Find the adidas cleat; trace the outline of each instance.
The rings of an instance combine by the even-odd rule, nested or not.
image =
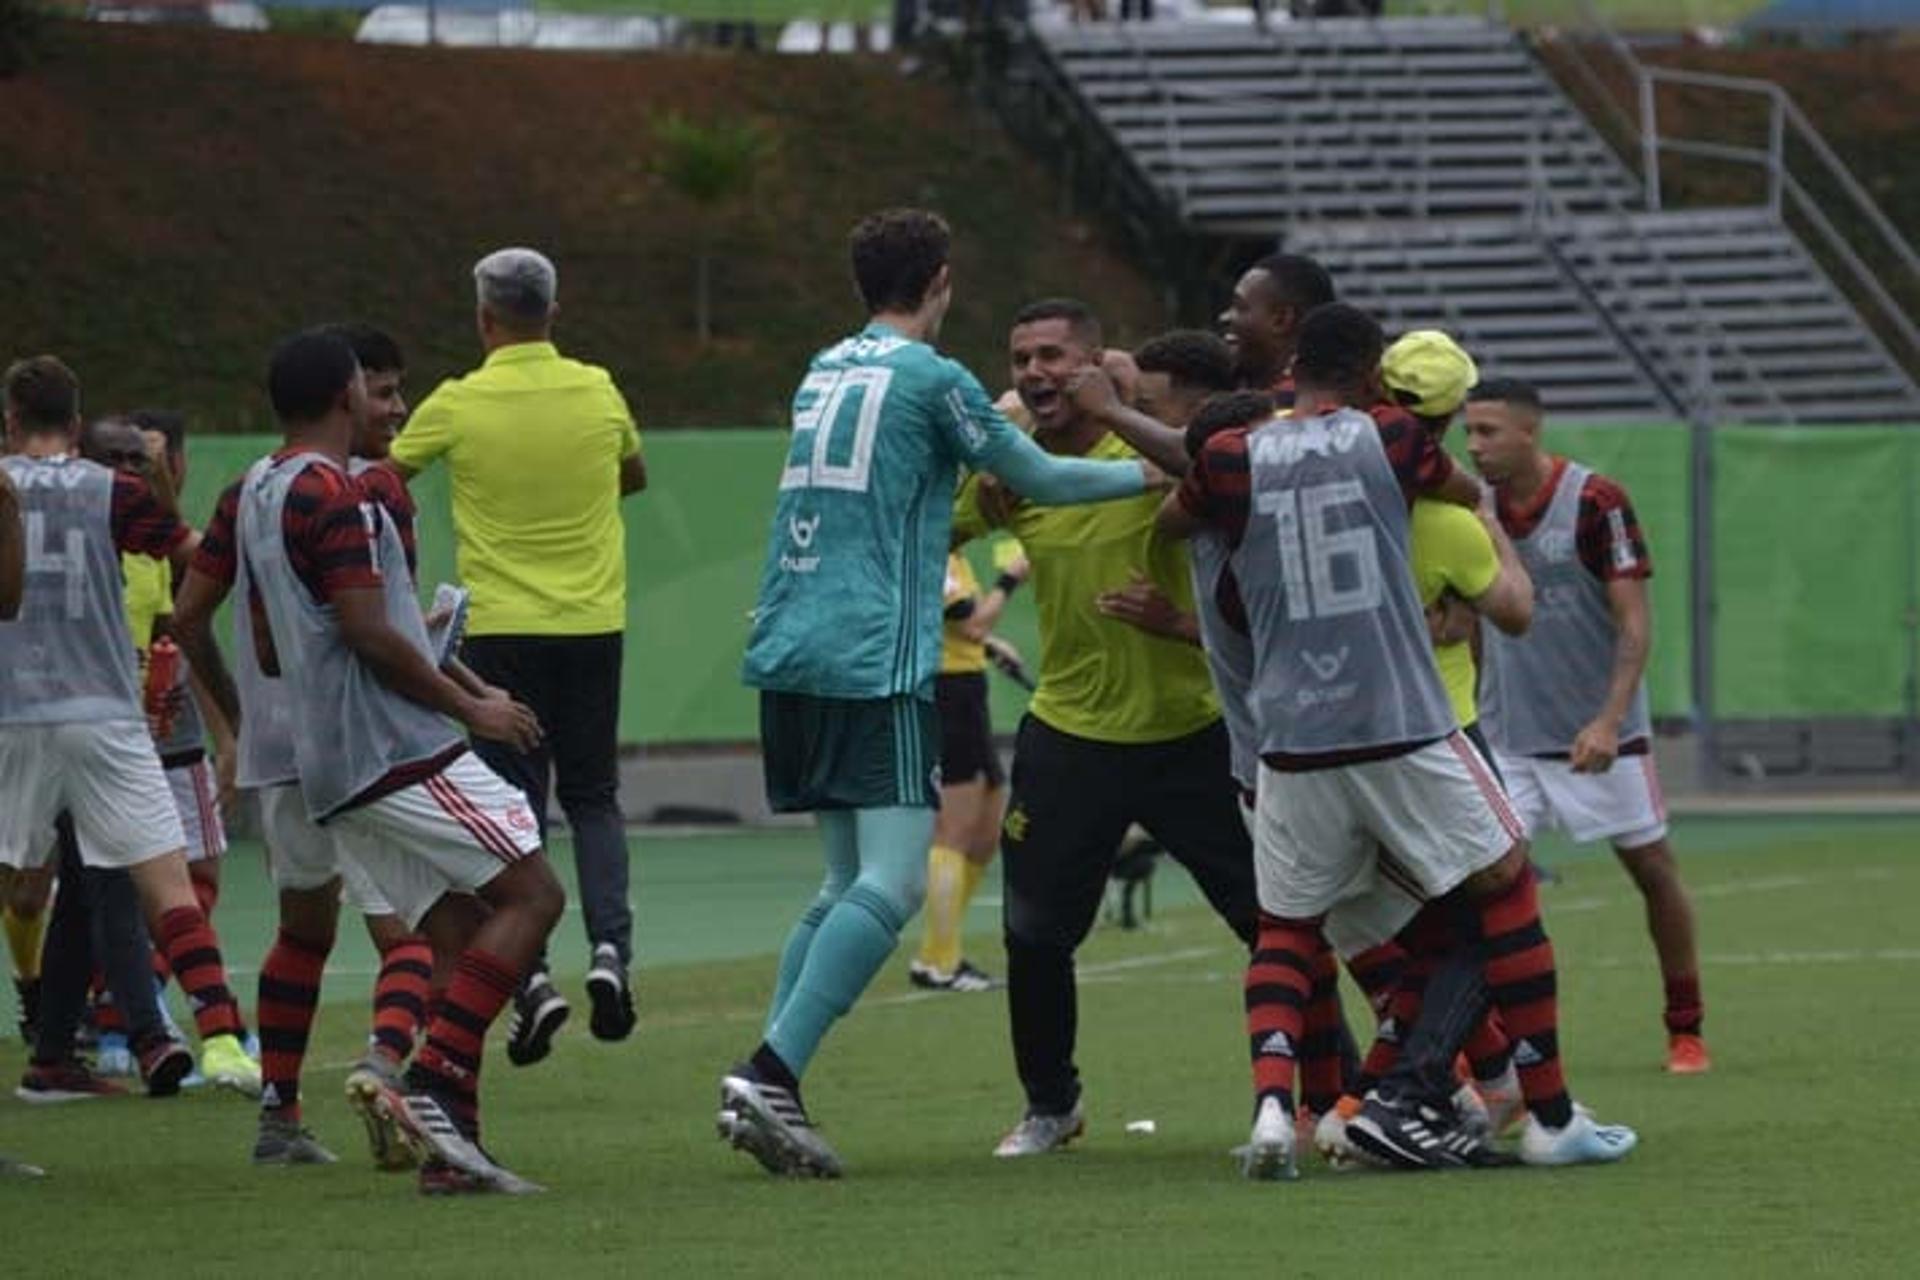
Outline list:
[[[1248,1144],[1234,1152],[1239,1157],[1243,1178],[1256,1181],[1292,1181],[1299,1177],[1295,1154],[1297,1117],[1288,1114],[1278,1097],[1268,1097],[1261,1100]]]
[[[1313,1146],[1335,1172],[1352,1172],[1365,1168],[1370,1162],[1366,1154],[1357,1148],[1346,1131],[1350,1117],[1337,1108],[1326,1113],[1319,1118],[1313,1134]]]
[[[137,1065],[148,1095],[157,1098],[174,1096],[179,1092],[186,1077],[193,1071],[194,1063],[192,1055],[185,1045],[162,1034],[158,1035],[141,1049],[137,1056]]]
[[[737,1150],[747,1151],[770,1173],[780,1176],[828,1178],[842,1177],[843,1167],[839,1157],[818,1133],[796,1094],[782,1087],[756,1079],[750,1067],[742,1066],[724,1076],[721,1082],[721,1108],[716,1126],[722,1138]]]
[[[1464,1127],[1456,1118],[1427,1105],[1392,1104],[1370,1094],[1359,1114],[1347,1124],[1347,1133],[1354,1146],[1385,1167],[1414,1170],[1496,1167],[1513,1163],[1512,1159],[1488,1144],[1484,1138]]]
[[[629,977],[616,946],[603,942],[594,949],[592,966],[586,975],[585,982],[591,1006],[590,1031],[597,1040],[612,1042],[624,1041],[634,1031],[637,1020]]]
[[[345,1088],[348,1104],[361,1119],[375,1165],[383,1171],[396,1172],[413,1168],[419,1159],[399,1129],[378,1106],[382,1086],[398,1087],[398,1071],[376,1055],[370,1053],[347,1076]]]
[[[1070,1112],[1061,1115],[1030,1112],[1000,1140],[993,1153],[996,1158],[1017,1158],[1046,1154],[1062,1150],[1085,1133],[1085,1122],[1082,1110],[1077,1104]]]

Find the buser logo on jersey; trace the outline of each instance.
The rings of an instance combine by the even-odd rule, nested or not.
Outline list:
[[[817,514],[810,518],[790,517],[788,521],[790,538],[795,547],[804,552],[810,549],[819,528],[821,516]],[[808,574],[818,571],[821,557],[814,555],[795,555],[782,553],[779,562],[782,572]]]

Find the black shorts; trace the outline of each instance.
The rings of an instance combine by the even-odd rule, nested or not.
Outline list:
[[[836,699],[789,692],[762,691],[760,709],[763,765],[769,805],[776,812],[899,807],[938,808],[939,713],[934,704],[911,696],[875,699]]]
[[[940,674],[936,681],[936,699],[941,725],[941,767],[943,784],[965,783],[982,778],[990,788],[1002,785],[1006,777],[992,738],[986,673],[982,672]]]

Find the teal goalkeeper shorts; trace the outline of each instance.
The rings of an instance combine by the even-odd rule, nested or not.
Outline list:
[[[777,813],[841,809],[938,806],[940,726],[936,704],[909,695],[882,699],[838,699],[788,692],[762,691],[760,709],[763,762],[769,806]]]

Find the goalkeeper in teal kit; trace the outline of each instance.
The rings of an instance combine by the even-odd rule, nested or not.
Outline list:
[[[847,1012],[892,952],[900,932],[919,908],[938,792],[939,726],[932,692],[940,652],[942,595],[953,499],[961,468],[992,473],[1025,498],[1053,505],[1131,497],[1159,479],[1141,462],[1052,458],[998,413],[974,376],[932,347],[951,300],[948,227],[935,213],[902,209],[869,215],[854,228],[850,242],[853,273],[871,320],[861,332],[817,354],[793,399],[793,425],[744,665],[743,680],[761,691],[761,736],[769,801],[777,812],[814,811],[825,857],[825,882],[785,942],[763,1040],[721,1083],[720,1134],[777,1175],[835,1177],[841,1161],[813,1127],[801,1102],[799,1081],[830,1025]]]

